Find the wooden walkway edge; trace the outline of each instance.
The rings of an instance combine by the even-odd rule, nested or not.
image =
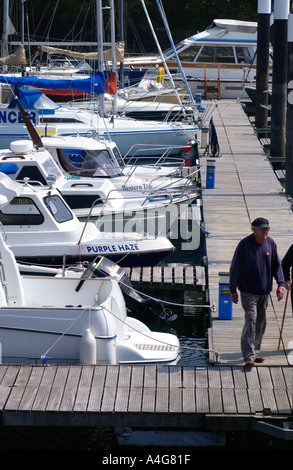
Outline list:
[[[259,421],[287,419],[292,415],[293,376],[291,368],[273,367],[262,367],[246,370],[242,367],[144,366],[130,366],[52,365],[42,366],[20,365],[0,365],[0,409],[2,426],[127,426],[149,428],[177,428],[215,430],[251,430],[252,422]]]

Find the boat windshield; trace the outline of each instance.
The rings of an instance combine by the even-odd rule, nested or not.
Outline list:
[[[47,195],[44,199],[45,204],[56,221],[60,223],[68,221],[73,219],[73,215],[64,202],[58,195]]]
[[[231,63],[248,64],[252,61],[254,53],[253,48],[249,46],[235,46],[201,45],[195,45],[191,44],[187,47],[186,44],[177,51],[179,59],[183,62],[213,63]],[[174,55],[171,50],[167,59],[171,60]]]
[[[109,152],[104,149],[100,150],[64,149],[58,149],[58,156],[60,163],[65,171],[78,176],[97,177],[108,177],[108,178],[120,176],[122,175],[121,168],[117,161],[111,158]]]

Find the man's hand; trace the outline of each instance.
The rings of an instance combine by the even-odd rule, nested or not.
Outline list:
[[[277,294],[278,301],[282,300],[282,299],[284,295],[284,288],[282,287],[278,287],[277,290],[276,294]]]
[[[292,286],[292,284],[290,280],[289,281],[285,281],[284,286],[286,289],[286,290],[290,291]]]
[[[237,304],[238,302],[238,293],[232,293],[231,292],[230,297],[233,303]]]

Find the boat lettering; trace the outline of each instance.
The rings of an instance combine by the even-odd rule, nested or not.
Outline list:
[[[152,189],[152,185],[149,183],[143,183],[143,184],[136,186],[132,186],[122,185],[122,190],[141,190]]]
[[[125,251],[139,251],[139,246],[136,244],[129,243],[131,244],[114,245],[110,246],[106,245],[97,245],[87,246],[87,252],[90,253],[109,253]]]
[[[8,110],[3,110],[1,111],[0,112],[0,124],[24,124],[24,122],[20,112],[14,110],[6,111]],[[30,110],[28,111],[30,120],[35,124],[39,123],[38,122],[38,112],[34,110]]]

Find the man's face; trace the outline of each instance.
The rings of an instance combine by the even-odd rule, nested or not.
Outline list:
[[[264,243],[267,238],[270,228],[261,228],[253,227],[253,231],[256,243],[260,244]]]

